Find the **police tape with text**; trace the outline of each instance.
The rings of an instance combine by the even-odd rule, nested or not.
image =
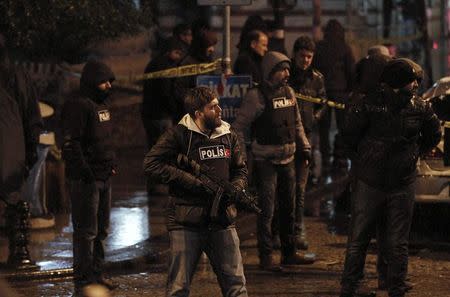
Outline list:
[[[213,175],[208,167],[204,165],[201,165],[194,160],[190,159],[185,154],[179,154],[177,158],[177,166],[181,169],[192,174],[200,180],[205,188],[215,196],[210,211],[210,216],[213,221],[217,220],[219,216],[219,211],[221,204],[225,203],[229,205],[234,203],[237,207],[247,211],[254,212],[260,215],[261,211],[257,204],[256,197],[249,195],[245,189],[239,190],[231,183],[228,181],[219,179]]]
[[[295,97],[301,100],[318,104],[326,105],[333,108],[340,109],[345,109],[345,105],[344,103],[340,103],[323,98],[320,98],[312,97],[298,93],[295,93]]]
[[[221,65],[222,59],[218,59],[214,61],[209,63],[192,64],[175,67],[147,73],[140,75],[119,76],[116,81],[119,82],[134,82],[151,79],[162,78],[170,78],[179,77],[190,76],[209,73],[218,69],[220,69]]]

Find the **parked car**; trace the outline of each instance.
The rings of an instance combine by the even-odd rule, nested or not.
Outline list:
[[[422,94],[423,99],[430,102],[435,112],[442,122],[443,136],[441,141],[433,152],[420,160],[418,168],[418,174],[416,192],[416,201],[425,203],[429,202],[446,203],[450,203],[450,164],[448,164],[448,157],[450,154],[449,147],[450,129],[445,127],[450,123],[450,75],[440,79],[429,89]]]

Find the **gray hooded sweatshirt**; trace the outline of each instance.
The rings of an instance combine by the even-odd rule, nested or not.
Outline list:
[[[255,139],[251,141],[251,148],[255,160],[269,160],[275,164],[287,164],[293,160],[296,149],[302,151],[310,151],[311,147],[306,137],[303,127],[299,111],[298,104],[295,105],[296,113],[296,139],[295,143],[289,143],[281,145],[264,145],[257,143]],[[265,102],[264,97],[259,88],[254,88],[248,91],[244,98],[241,106],[238,111],[236,119],[232,125],[238,135],[241,147],[244,147],[245,134],[250,128],[252,124],[263,112],[265,108]],[[269,52],[263,57],[262,66],[264,80],[267,85],[271,86],[274,92],[278,90],[270,81],[269,76],[274,68],[279,64],[287,61],[290,65],[290,59],[286,56],[278,52]],[[294,99],[295,93],[291,87],[286,86]]]

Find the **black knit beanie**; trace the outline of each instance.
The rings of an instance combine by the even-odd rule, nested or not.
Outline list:
[[[108,81],[112,83],[115,79],[115,76],[111,69],[104,63],[100,61],[96,60],[92,60],[87,62],[83,68],[81,77],[80,82],[85,85],[91,87],[96,87],[100,84]]]
[[[381,76],[381,82],[385,83],[394,89],[399,89],[404,87],[418,78],[415,69],[411,65],[411,64],[403,60],[398,59],[394,59],[387,63],[387,64],[384,68],[383,72]]]
[[[286,69],[290,69],[290,63],[287,61],[283,61],[277,64],[273,68],[271,72],[273,74],[275,72],[280,71]]]

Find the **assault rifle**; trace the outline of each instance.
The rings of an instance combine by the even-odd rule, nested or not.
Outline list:
[[[243,189],[238,191],[235,186],[228,181],[219,179],[211,174],[211,171],[208,166],[198,164],[195,160],[189,159],[185,154],[179,154],[177,158],[177,166],[181,169],[192,174],[199,179],[207,190],[215,195],[210,212],[210,216],[213,220],[218,218],[219,209],[222,203],[230,204],[235,203],[238,207],[250,212],[261,213],[261,209],[257,206],[256,197],[248,195],[248,193]]]

